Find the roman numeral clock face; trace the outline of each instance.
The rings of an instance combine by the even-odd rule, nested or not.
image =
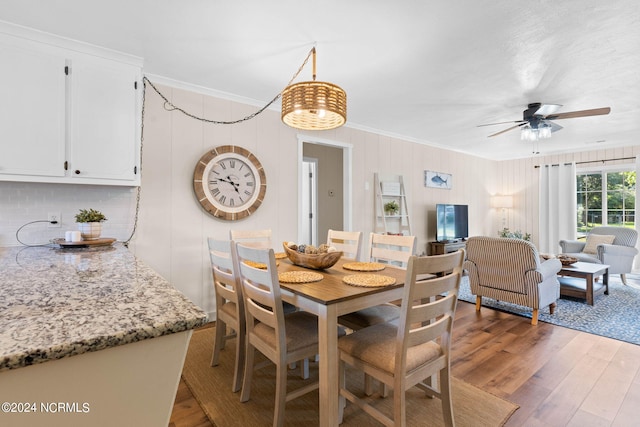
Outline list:
[[[204,154],[198,162],[194,172],[194,189],[197,199],[207,212],[218,218],[229,220],[237,220],[251,215],[261,204],[266,191],[266,177],[262,166],[256,157],[245,148],[234,146],[220,146]]]

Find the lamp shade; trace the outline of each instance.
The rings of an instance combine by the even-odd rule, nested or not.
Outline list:
[[[287,87],[282,93],[282,103],[281,118],[284,123],[294,128],[306,130],[328,130],[342,126],[346,121],[346,92],[335,84],[313,80],[294,84]]]
[[[513,208],[513,197],[509,195],[505,195],[503,196],[493,196],[491,199],[491,203],[492,207],[497,208]]]

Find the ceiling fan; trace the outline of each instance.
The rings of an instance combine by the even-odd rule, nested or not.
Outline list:
[[[609,114],[611,108],[607,107],[561,113],[555,113],[563,105],[553,104],[530,103],[525,111],[523,111],[523,119],[521,120],[493,123],[478,125],[478,127],[505,124],[516,123],[513,126],[487,136],[493,137],[507,132],[517,128],[535,130],[535,132],[544,133],[544,137],[548,138],[550,134],[563,128],[550,120],[574,118]]]

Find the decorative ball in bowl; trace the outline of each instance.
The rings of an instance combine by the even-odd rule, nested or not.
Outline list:
[[[571,256],[565,255],[558,255],[557,257],[560,261],[563,266],[568,266],[577,262],[579,260],[576,258]]]
[[[336,251],[321,253],[303,253],[290,247],[287,242],[283,242],[283,247],[288,258],[293,264],[304,267],[318,270],[330,268],[340,259],[343,254],[343,251]]]

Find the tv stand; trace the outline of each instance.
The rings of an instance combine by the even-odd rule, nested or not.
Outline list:
[[[454,252],[462,248],[466,248],[466,239],[461,240],[453,241],[434,241],[429,243],[429,255],[441,255],[449,253]]]

